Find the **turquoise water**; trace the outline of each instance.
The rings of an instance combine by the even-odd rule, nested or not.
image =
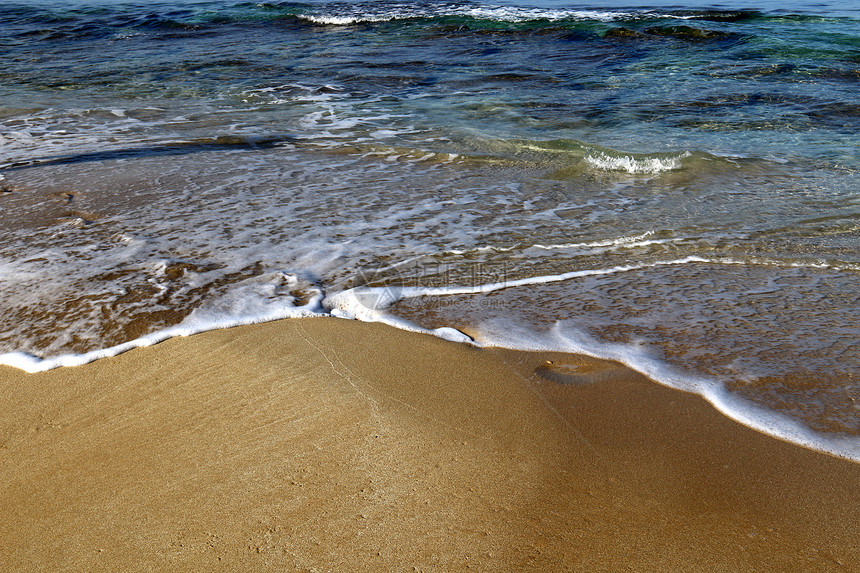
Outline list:
[[[33,370],[110,354],[109,349],[217,327],[289,316],[329,314],[387,322],[462,339],[452,326],[481,343],[581,351],[622,360],[664,383],[701,393],[727,413],[751,425],[793,440],[860,459],[860,325],[860,184],[860,12],[855,2],[657,5],[634,7],[605,2],[208,2],[1,2],[0,11],[0,340],[1,361]]]

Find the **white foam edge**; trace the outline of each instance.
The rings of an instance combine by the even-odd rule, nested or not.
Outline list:
[[[550,283],[580,277],[619,273],[653,267],[694,263],[719,264],[745,264],[741,261],[726,259],[718,260],[692,256],[687,258],[644,264],[620,266],[604,269],[594,269],[467,287],[362,287],[342,291],[324,299],[322,304],[335,316],[371,322],[380,322],[405,330],[425,333],[460,342],[467,342],[479,346],[494,346],[527,351],[557,351],[583,354],[598,358],[617,361],[665,386],[699,395],[725,416],[743,425],[770,436],[820,452],[860,463],[860,438],[845,436],[830,436],[826,438],[790,417],[774,412],[728,392],[719,380],[701,378],[679,373],[634,344],[624,345],[564,337],[557,332],[553,343],[537,343],[534,332],[524,332],[514,336],[514,330],[507,328],[503,337],[482,332],[482,337],[477,341],[455,329],[424,329],[408,321],[386,314],[385,309],[400,300],[422,296],[441,296],[463,294],[482,294],[511,287]]]
[[[107,348],[79,354],[67,354],[49,358],[41,358],[25,352],[12,352],[0,354],[0,366],[9,366],[33,374],[62,367],[81,366],[103,358],[113,357],[136,348],[151,346],[172,338],[185,337],[204,332],[273,321],[287,318],[316,317],[330,316],[321,307],[322,294],[317,294],[305,305],[297,307],[282,307],[265,313],[233,316],[220,320],[205,320],[195,319],[183,321],[179,325],[151,333],[136,339]]]
[[[594,339],[580,331],[562,331],[560,323],[556,323],[545,335],[519,329],[508,323],[494,330],[490,327],[481,332],[477,345],[498,347],[524,351],[537,351],[564,352],[585,355],[600,359],[616,361],[660,384],[674,389],[699,395],[726,417],[759,432],[778,439],[837,457],[860,463],[860,437],[842,436],[823,436],[788,416],[755,404],[726,390],[720,379],[699,377],[680,372],[648,353],[646,347],[634,343],[624,344],[602,342]]]
[[[0,354],[0,366],[9,366],[32,374],[63,367],[81,366],[103,358],[113,357],[136,348],[151,346],[175,337],[185,337],[204,332],[289,318],[330,316],[382,323],[404,330],[429,334],[455,342],[473,342],[470,337],[453,328],[425,329],[405,320],[382,313],[379,309],[387,308],[399,300],[400,296],[394,296],[395,292],[407,291],[407,296],[421,296],[427,289],[397,289],[374,287],[360,287],[339,292],[324,299],[321,293],[314,296],[306,305],[299,307],[282,307],[272,311],[258,314],[233,315],[219,320],[186,320],[176,326],[154,332],[130,341],[113,346],[84,353],[66,354],[49,358],[42,358],[26,352],[11,352]],[[459,294],[455,291],[441,294]],[[398,267],[402,262],[391,266]]]
[[[452,341],[478,343],[454,328],[426,329],[387,314],[383,311],[401,299],[425,296],[442,296],[472,294],[483,294],[508,288],[564,281],[577,278],[612,274],[662,266],[679,265],[694,263],[743,265],[747,262],[729,259],[707,259],[696,255],[680,259],[660,261],[644,264],[634,264],[601,269],[590,269],[466,287],[359,287],[345,290],[325,297],[319,292],[306,305],[298,307],[283,307],[264,313],[233,316],[219,320],[187,320],[180,324],[118,345],[81,354],[68,354],[50,358],[41,358],[25,352],[11,352],[0,354],[0,365],[10,366],[32,374],[66,366],[80,366],[102,358],[112,357],[136,348],[150,346],[174,337],[184,337],[203,332],[290,318],[331,316],[383,323],[405,330],[430,334]],[[699,387],[687,388],[677,384],[665,383],[670,386],[706,395]],[[646,369],[632,365],[627,359],[618,359],[647,375]],[[579,348],[578,352],[594,355]],[[520,344],[518,349],[529,350]],[[765,264],[762,260],[751,264]],[[752,423],[742,422],[753,427]]]
[[[508,288],[551,283],[586,277],[615,274],[659,267],[693,264],[740,265],[756,264],[761,265],[776,264],[768,261],[746,261],[728,258],[706,258],[698,256],[688,256],[683,258],[616,266],[607,268],[578,270],[554,275],[543,275],[471,286],[417,287],[408,287],[393,285],[376,287],[362,286],[341,291],[325,297],[322,301],[322,307],[337,316],[344,316],[370,321],[379,321],[382,312],[393,304],[404,299],[428,296],[444,296],[478,294],[484,294]],[[791,264],[789,266],[807,267],[810,265]],[[396,268],[396,264],[386,268]],[[819,268],[818,264],[812,267]]]
[[[119,345],[82,354],[71,354],[45,359],[21,352],[0,354],[0,365],[10,366],[32,374],[62,367],[85,365],[100,359],[115,356],[136,348],[151,346],[175,337],[184,337],[204,332],[289,318],[329,316],[384,324],[403,330],[432,335],[453,342],[508,348],[525,351],[547,351],[576,353],[619,362],[661,384],[679,390],[698,394],[725,416],[745,426],[778,439],[841,458],[860,463],[860,438],[845,436],[824,437],[789,417],[756,405],[728,392],[719,381],[680,374],[633,343],[626,345],[591,341],[580,332],[578,338],[554,329],[552,342],[539,342],[540,336],[530,331],[516,335],[516,329],[506,328],[504,337],[484,332],[480,340],[476,340],[456,329],[449,327],[426,329],[406,320],[386,313],[385,309],[403,298],[465,294],[481,294],[511,287],[547,283],[581,277],[632,271],[651,267],[695,263],[744,264],[734,260],[713,260],[692,256],[681,259],[600,269],[594,269],[467,287],[361,287],[345,290],[324,298],[321,292],[305,305],[298,307],[285,307],[263,314],[235,316],[222,320],[194,321],[159,331]],[[368,296],[375,297],[370,307]]]
[[[435,296],[477,294],[483,294],[507,288],[564,281],[576,278],[613,274],[663,266],[681,265],[695,263],[744,264],[738,261],[711,259],[695,256],[689,256],[679,259],[616,266],[602,269],[587,269],[552,275],[545,275],[471,286],[417,287],[388,286],[384,287],[357,287],[336,293],[325,298],[322,303],[324,307],[330,310],[336,309],[352,314],[357,317],[362,315],[367,311],[375,312],[386,308],[399,300],[424,296]]]

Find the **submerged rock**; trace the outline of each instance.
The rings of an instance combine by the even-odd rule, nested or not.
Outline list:
[[[610,39],[629,39],[644,40],[656,38],[674,38],[689,41],[708,41],[732,39],[738,38],[738,34],[700,28],[686,25],[671,25],[669,26],[652,26],[640,31],[625,27],[614,27],[604,32],[603,37]]]
[[[603,38],[622,38],[640,39],[648,37],[645,34],[629,28],[623,27],[614,27],[616,28],[611,28],[604,33]]]
[[[738,36],[736,34],[699,28],[685,25],[674,25],[672,26],[658,26],[646,28],[643,33],[653,36],[668,37],[691,41],[702,41],[732,39]]]

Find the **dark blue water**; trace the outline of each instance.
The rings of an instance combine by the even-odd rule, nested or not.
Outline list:
[[[36,368],[59,364],[36,360],[86,353],[166,332],[188,332],[275,317],[333,313],[427,329],[455,327],[486,343],[579,350],[623,360],[663,382],[702,393],[724,410],[758,428],[858,457],[860,258],[860,13],[855,2],[685,3],[638,6],[612,3],[520,2],[2,2],[0,6],[0,345],[5,362]]]

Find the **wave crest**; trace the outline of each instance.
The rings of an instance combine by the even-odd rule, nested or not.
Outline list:
[[[631,155],[612,156],[602,152],[588,153],[583,160],[591,167],[605,171],[626,172],[632,174],[657,174],[662,172],[676,170],[683,167],[682,159],[691,155],[688,151],[678,156],[668,157],[642,157],[638,158]]]

